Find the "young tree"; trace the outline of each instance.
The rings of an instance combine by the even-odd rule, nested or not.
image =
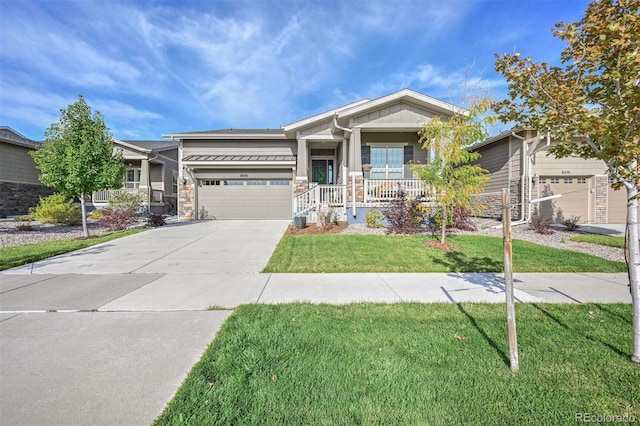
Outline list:
[[[425,165],[416,165],[411,168],[433,191],[436,202],[442,213],[441,244],[446,242],[446,224],[449,216],[455,208],[464,208],[474,210],[474,204],[473,195],[479,194],[488,180],[487,171],[479,166],[470,163],[480,158],[480,153],[468,151],[470,146],[487,138],[486,125],[494,122],[493,116],[485,116],[492,103],[490,98],[481,98],[477,97],[470,99],[468,111],[456,110],[453,116],[445,120],[435,117],[424,125],[420,131],[420,142],[426,150],[436,152],[437,156]]]
[[[627,207],[628,269],[633,305],[633,347],[632,360],[640,363],[640,259],[638,220],[638,188],[640,173],[640,20],[640,0],[594,0],[588,7],[583,19],[575,23],[559,23],[553,29],[553,34],[568,43],[560,55],[562,66],[550,66],[546,63],[536,63],[529,57],[523,59],[519,53],[497,56],[495,69],[507,79],[510,98],[497,103],[494,109],[503,121],[513,120],[519,125],[550,132],[560,142],[549,151],[559,157],[577,155],[583,158],[597,158],[605,163],[614,187],[627,189]]]
[[[98,112],[92,115],[90,107],[81,94],[78,101],[61,110],[61,116],[58,122],[51,125],[45,134],[46,139],[42,148],[31,153],[37,166],[41,172],[39,179],[43,184],[54,189],[67,197],[79,197],[81,204],[83,236],[88,237],[85,202],[85,196],[97,190],[121,187],[125,168],[121,156],[114,153],[113,139],[104,123],[102,115]]]

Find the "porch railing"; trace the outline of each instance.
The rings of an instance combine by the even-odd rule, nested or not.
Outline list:
[[[294,216],[304,214],[315,209],[322,204],[326,204],[332,207],[344,207],[346,200],[346,186],[342,185],[327,185],[315,184],[310,189],[294,197],[293,210]]]
[[[414,198],[420,200],[426,199],[428,194],[426,184],[421,179],[364,179],[364,196],[365,202],[380,202],[389,201],[397,198],[399,188],[402,188],[408,198]]]
[[[93,192],[92,197],[92,203],[108,203],[115,195],[123,193],[129,193],[136,194],[140,192],[139,189],[127,188],[123,188],[119,189],[107,190],[102,190]],[[161,190],[151,190],[150,196],[151,195],[150,199],[151,203],[163,203],[164,199],[164,192]]]

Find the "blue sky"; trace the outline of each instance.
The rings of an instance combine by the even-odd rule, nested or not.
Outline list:
[[[0,125],[6,125],[32,139],[43,140],[45,130],[60,118],[59,110],[76,101],[81,93],[93,109],[102,112],[113,136],[120,139],[161,139],[161,134],[227,128],[275,128],[363,98],[374,98],[407,88],[459,105],[459,92],[467,73],[467,85],[493,91],[494,98],[505,97],[506,83],[494,70],[494,54],[520,51],[534,59],[557,63],[563,44],[551,35],[554,23],[580,21],[589,2],[582,0],[540,0],[300,1],[255,0],[251,1],[46,1],[0,0]],[[510,126],[498,125],[491,129],[493,134]]]

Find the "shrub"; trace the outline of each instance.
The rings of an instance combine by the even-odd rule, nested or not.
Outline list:
[[[153,227],[157,227],[162,226],[166,224],[165,218],[163,214],[155,213],[150,213],[147,217],[147,225]]]
[[[534,212],[531,217],[529,224],[530,229],[532,229],[537,232],[544,235],[549,235],[555,232],[552,228],[549,220],[545,218],[537,212]]]
[[[102,217],[102,209],[95,209],[89,214],[89,218],[93,219],[98,220]]]
[[[470,220],[471,212],[470,210],[462,207],[459,207],[454,209],[452,216],[453,222],[453,227],[460,230],[472,231],[476,231],[477,229],[476,225]]]
[[[562,223],[568,231],[577,231],[580,227],[581,226],[577,223],[581,220],[581,216],[573,216],[570,218],[566,219],[562,221]]]
[[[16,226],[16,228],[17,230],[22,231],[33,231],[35,230],[33,226],[29,223],[21,223]]]
[[[387,233],[405,234],[413,234],[419,232],[424,221],[423,214],[418,201],[414,199],[408,199],[404,190],[398,187],[397,198],[392,200],[387,207],[382,210],[382,213],[390,224],[387,229]]]
[[[116,209],[130,209],[134,212],[138,210],[142,201],[142,197],[139,193],[125,192],[119,192],[112,196],[109,202],[109,207]]]
[[[384,217],[380,211],[376,208],[370,208],[365,215],[365,220],[367,227],[372,228],[378,228],[382,227],[383,223]]]
[[[333,207],[329,207],[327,204],[323,204],[319,209],[317,214],[318,216],[318,223],[322,229],[326,230],[330,228],[332,224],[335,225],[339,225],[339,221],[338,218],[337,213]]]
[[[100,219],[101,224],[107,227],[109,230],[114,231],[127,229],[128,226],[133,222],[134,212],[133,208],[124,208],[126,209],[118,208],[116,209],[109,207],[103,209],[102,216]]]
[[[22,216],[18,216],[14,218],[14,221],[19,222],[29,222],[34,220],[34,218],[30,215],[24,215]]]
[[[82,217],[79,206],[74,206],[72,200],[67,200],[65,196],[61,194],[54,194],[44,198],[41,197],[38,205],[34,208],[30,209],[31,216],[42,223],[48,223],[61,224],[67,226],[71,226],[80,224]]]

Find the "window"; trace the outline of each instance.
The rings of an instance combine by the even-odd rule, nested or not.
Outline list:
[[[558,178],[551,178],[550,181],[551,184],[558,184],[560,183],[560,179]]]
[[[573,183],[573,179],[571,178],[565,178],[564,181],[565,184],[571,184]]]
[[[290,181],[288,180],[271,180],[270,183],[271,186],[288,186],[290,183]]]
[[[172,188],[173,194],[177,194],[178,192],[178,182],[179,174],[177,170],[173,170],[172,173]]]
[[[541,177],[540,179],[539,177],[539,183],[542,184],[546,184],[546,178]]]
[[[267,181],[265,180],[247,180],[246,183],[248,186],[265,185],[265,186],[267,185]]]
[[[219,186],[221,185],[221,181],[219,180],[213,180],[204,179],[200,180],[200,186]]]
[[[577,183],[580,184],[586,184],[586,178],[577,178]]]
[[[371,147],[371,164],[372,168],[370,174],[371,178],[386,179],[401,179],[403,176],[403,165],[404,151],[403,147]]]
[[[124,187],[127,189],[138,189],[140,184],[141,168],[128,168],[125,173],[124,182]]]
[[[225,180],[225,185],[232,186],[242,186],[244,185],[244,181],[242,180],[227,180],[226,182]]]

